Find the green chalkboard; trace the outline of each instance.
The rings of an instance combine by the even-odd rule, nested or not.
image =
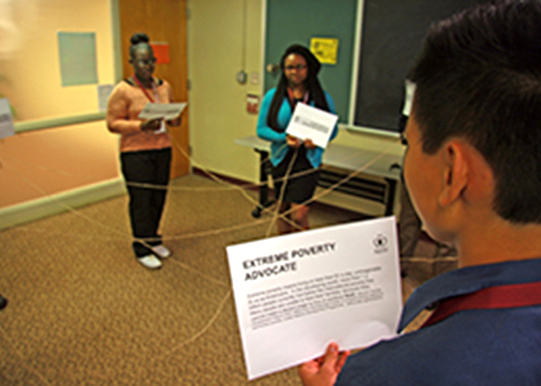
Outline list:
[[[353,125],[388,131],[398,131],[398,119],[404,91],[403,87],[405,78],[422,46],[423,41],[428,28],[433,22],[440,20],[470,6],[485,1],[467,0],[364,0],[360,47],[360,56],[357,75],[356,96]]]
[[[269,64],[278,64],[283,53],[288,46],[295,43],[310,47],[311,38],[333,38],[339,40],[337,64],[323,64],[319,78],[324,89],[330,93],[335,103],[340,122],[348,122],[351,88],[352,69],[355,41],[355,29],[357,14],[357,0],[267,0],[266,21],[265,66]],[[273,75],[266,72],[265,79],[265,91],[276,86],[278,81],[278,74]]]

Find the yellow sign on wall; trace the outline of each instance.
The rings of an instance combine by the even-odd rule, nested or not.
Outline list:
[[[310,50],[318,59],[321,63],[330,64],[336,64],[337,62],[338,43],[339,43],[338,39],[332,38],[311,38]]]

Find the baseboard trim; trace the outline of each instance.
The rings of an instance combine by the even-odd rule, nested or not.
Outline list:
[[[0,230],[1,230],[64,212],[71,208],[77,208],[121,195],[126,193],[124,181],[121,177],[117,178],[60,193],[42,198],[0,209]]]

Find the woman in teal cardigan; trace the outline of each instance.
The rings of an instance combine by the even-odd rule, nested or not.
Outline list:
[[[317,146],[309,139],[301,140],[284,133],[292,116],[296,103],[301,102],[335,114],[334,103],[330,95],[322,89],[317,76],[321,66],[316,57],[306,48],[300,45],[292,45],[286,51],[279,62],[282,73],[277,87],[268,91],[262,101],[257,127],[257,134],[260,138],[271,141],[271,153],[270,158],[276,198],[278,199],[279,211],[286,219],[280,217],[277,224],[279,233],[284,234],[299,230],[308,229],[308,205],[313,196],[319,177],[319,170],[324,149]],[[337,126],[331,135],[331,141],[337,134]]]

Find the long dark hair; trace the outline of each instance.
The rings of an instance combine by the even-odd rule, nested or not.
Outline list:
[[[315,107],[329,112],[329,107],[323,90],[317,77],[321,67],[321,65],[316,57],[305,47],[301,45],[295,44],[287,48],[280,61],[281,75],[275,94],[271,103],[267,120],[267,124],[273,129],[277,131],[284,131],[278,125],[277,118],[279,110],[287,93],[288,82],[284,72],[284,64],[287,57],[292,54],[297,54],[302,56],[306,61],[308,69],[308,73],[305,82],[306,88],[309,94],[310,101],[314,102]]]

